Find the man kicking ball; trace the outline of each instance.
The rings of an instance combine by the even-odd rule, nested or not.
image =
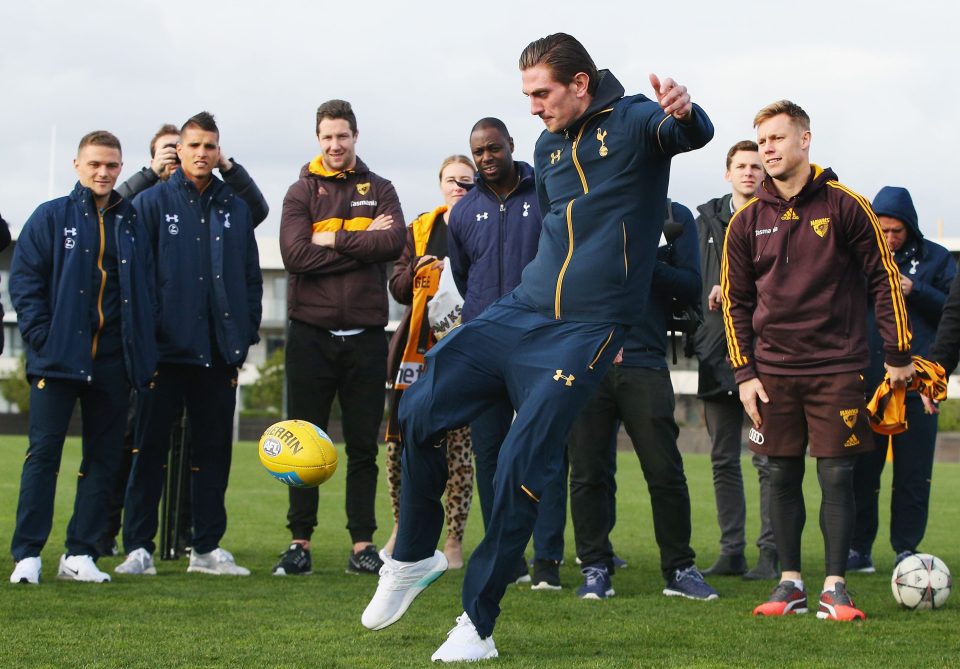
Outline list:
[[[557,476],[571,424],[604,376],[622,344],[627,328],[642,316],[662,227],[671,156],[704,146],[713,136],[713,127],[703,110],[692,104],[686,88],[671,80],[650,76],[657,101],[638,95],[624,97],[624,89],[610,71],[598,71],[587,51],[575,38],[560,32],[530,43],[520,56],[523,91],[546,127],[535,148],[535,169],[543,228],[536,257],[524,270],[520,285],[435,346],[426,357],[426,374],[406,391],[399,409],[404,448],[399,530],[393,554],[385,555],[377,591],[361,617],[364,627],[378,631],[399,619],[416,596],[446,570],[446,559],[436,548],[444,520],[441,499],[447,476],[444,436],[448,429],[471,422],[495,398],[507,393],[517,413],[498,459],[491,521],[467,566],[462,595],[464,612],[432,659],[445,662],[486,659],[498,656],[492,635],[502,596],[533,529],[541,492]]]

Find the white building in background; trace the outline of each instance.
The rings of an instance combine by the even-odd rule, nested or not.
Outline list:
[[[257,237],[263,280],[263,309],[259,343],[251,348],[246,363],[239,376],[240,386],[253,384],[259,377],[257,367],[263,364],[273,351],[283,346],[285,341],[287,277],[280,254],[278,237]],[[7,376],[16,372],[19,358],[24,353],[24,345],[17,326],[17,320],[9,296],[9,272],[15,242],[0,255],[0,301],[4,309],[3,324],[5,344],[0,360],[0,376]],[[679,395],[695,395],[697,386],[696,360],[681,361],[681,365],[670,368],[675,392]],[[955,258],[960,256],[960,238],[943,238],[934,240],[949,249]],[[390,331],[395,329],[403,310],[402,306],[390,299]],[[960,375],[953,375],[950,380],[949,394],[953,397],[960,397]],[[0,394],[0,414],[15,411],[14,407]]]

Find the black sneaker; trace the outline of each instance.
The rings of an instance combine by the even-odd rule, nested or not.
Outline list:
[[[381,568],[384,564],[375,545],[370,544],[359,552],[352,552],[346,569],[346,573],[351,574],[379,574]]]
[[[277,576],[294,575],[308,575],[312,574],[312,563],[310,551],[298,543],[291,543],[289,547],[285,552],[281,554],[281,560],[272,568],[272,574]]]
[[[531,589],[538,590],[558,590],[562,588],[559,575],[559,562],[554,560],[548,560],[534,559],[533,574]]]

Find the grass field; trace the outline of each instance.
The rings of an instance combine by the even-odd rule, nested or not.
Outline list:
[[[272,578],[270,568],[289,539],[285,529],[286,489],[261,470],[251,443],[238,446],[228,497],[229,527],[223,545],[254,572],[248,579],[185,574],[186,561],[158,562],[158,577],[115,577],[111,584],[97,585],[56,581],[55,572],[72,503],[80,445],[72,439],[65,450],[53,535],[43,555],[44,571],[40,587],[14,586],[5,582],[13,566],[9,554],[0,559],[0,667],[375,667],[424,667],[462,609],[458,598],[463,571],[449,572],[419,598],[403,620],[375,634],[361,628],[359,617],[375,586],[375,578],[344,574],[349,541],[344,526],[342,471],[321,488],[321,524],[313,544],[314,576],[302,578]],[[648,495],[633,454],[620,455],[618,524],[613,537],[618,552],[631,565],[613,578],[618,595],[604,602],[579,601],[573,593],[579,584],[569,523],[562,592],[546,592],[513,585],[505,597],[495,637],[501,655],[493,667],[895,667],[960,667],[960,594],[955,593],[942,611],[910,612],[898,609],[889,591],[892,556],[883,526],[875,548],[878,575],[851,575],[848,585],[869,619],[862,623],[830,623],[809,615],[784,619],[754,619],[750,609],[766,597],[773,583],[748,583],[732,577],[711,580],[722,596],[718,602],[697,602],[663,597]],[[922,548],[939,556],[960,575],[960,465],[938,464],[935,468],[931,519]],[[693,508],[693,544],[703,568],[715,559],[718,539],[708,456],[686,457]],[[4,437],[0,439],[0,542],[7,548],[13,525],[25,439]],[[819,586],[823,568],[815,474],[811,466],[807,475],[808,519],[804,548],[805,573],[812,590]],[[378,541],[389,533],[387,491],[381,477]],[[473,548],[481,537],[479,506],[476,501],[465,544]],[[750,485],[748,539],[756,537],[756,485]],[[885,473],[882,510],[889,504],[889,472]],[[100,565],[111,572],[120,558],[103,558]],[[748,480],[755,481],[748,459],[743,461]],[[748,560],[755,561],[757,549],[749,547]]]

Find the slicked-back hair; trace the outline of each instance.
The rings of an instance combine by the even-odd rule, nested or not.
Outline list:
[[[104,130],[97,130],[88,133],[81,138],[78,147],[78,154],[85,147],[89,145],[103,146],[117,149],[122,154],[122,149],[119,139],[113,134]]]
[[[763,122],[773,117],[781,114],[785,114],[803,131],[810,131],[810,118],[806,112],[797,104],[789,100],[784,99],[770,104],[761,109],[755,116],[753,126],[756,128]]]
[[[488,128],[493,128],[497,130],[502,134],[504,138],[509,140],[511,136],[506,126],[502,120],[494,117],[485,117],[476,122],[472,128],[470,133],[471,135],[478,130]]]
[[[756,142],[751,140],[744,140],[738,142],[728,150],[726,160],[726,169],[729,170],[735,154],[741,151],[758,152],[759,148]]]
[[[356,117],[351,104],[347,101],[336,99],[332,99],[323,103],[317,108],[316,117],[316,131],[319,132],[319,126],[322,120],[327,119],[334,120],[341,119],[347,121],[351,130],[354,135],[358,134],[358,129]]]
[[[188,128],[198,128],[203,131],[215,133],[219,139],[219,130],[217,126],[213,115],[206,111],[202,111],[188,119],[181,128],[180,132],[181,136]]]
[[[179,135],[180,131],[174,124],[166,123],[158,130],[151,140],[150,145],[150,155],[152,159],[155,155],[156,151],[156,143],[159,138],[166,135]]]
[[[443,172],[449,165],[457,163],[467,166],[471,171],[475,171],[476,168],[472,160],[467,156],[460,154],[456,154],[446,157],[440,166],[438,179],[442,181],[442,176]]]
[[[554,80],[561,84],[566,85],[572,82],[575,75],[582,72],[587,74],[589,79],[587,91],[590,96],[594,95],[599,82],[599,74],[593,59],[577,39],[565,33],[556,33],[531,42],[520,55],[519,66],[521,71],[540,65],[545,65],[551,70]]]

